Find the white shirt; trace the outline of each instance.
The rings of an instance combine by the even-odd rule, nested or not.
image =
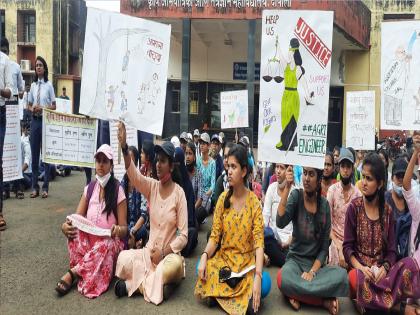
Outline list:
[[[12,95],[16,95],[24,90],[23,84],[23,80],[20,66],[15,62],[9,59],[9,68],[11,72],[13,84],[12,91]]]
[[[29,136],[24,136],[26,135],[22,134],[21,139],[22,160],[22,165],[27,163],[28,167],[24,172],[29,174],[32,173],[31,160],[32,162],[31,155],[31,149],[29,140]]]
[[[7,55],[1,52],[0,53],[0,89],[8,89],[12,92],[13,83],[12,78],[11,72],[9,68],[10,68],[10,64],[9,59]],[[6,99],[1,96],[0,97],[0,106],[4,106],[5,105],[5,101]]]
[[[287,243],[292,235],[293,230],[293,226],[292,221],[283,229],[277,228],[276,223],[276,218],[277,214],[278,206],[280,202],[281,198],[278,193],[278,183],[277,181],[268,186],[267,193],[266,192],[263,210],[264,225],[265,227],[269,226],[273,231],[275,237],[277,241],[281,241],[281,243]],[[293,186],[290,192],[295,188]]]
[[[45,82],[43,79],[34,82],[31,84],[31,88],[29,93],[28,96],[28,102],[32,104],[33,105],[40,105],[41,107],[45,107],[51,105],[53,101],[54,103],[56,100],[54,90],[52,85],[50,81]],[[41,89],[40,92],[40,104],[36,104],[37,102],[37,95],[39,87]]]

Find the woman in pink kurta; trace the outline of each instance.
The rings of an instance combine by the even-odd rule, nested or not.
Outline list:
[[[67,294],[74,283],[78,280],[78,292],[89,298],[94,298],[106,291],[112,279],[115,264],[118,254],[124,247],[122,240],[127,234],[127,207],[125,195],[118,182],[114,177],[112,172],[113,156],[111,147],[105,144],[100,147],[95,155],[96,181],[89,184],[85,188],[76,212],[77,216],[72,215],[62,226],[62,231],[68,239],[68,248],[70,259],[70,269],[57,284],[56,291],[61,295]],[[110,230],[111,237],[94,235],[75,228],[72,218],[82,222],[89,226]]]
[[[144,177],[135,167],[126,151],[127,149],[125,127],[121,122],[119,127],[118,136],[124,156],[128,176],[135,188],[145,196],[149,203],[150,227],[149,241],[144,248],[122,251],[117,260],[116,275],[120,280],[116,282],[115,291],[117,296],[131,296],[135,293],[141,293],[146,301],[159,305],[163,300],[163,285],[179,283],[184,276],[185,270],[184,261],[180,253],[187,243],[188,235],[187,204],[183,188],[173,181],[175,164],[174,163],[175,148],[172,143],[168,142],[155,146],[155,150],[157,157],[156,169],[159,180]]]

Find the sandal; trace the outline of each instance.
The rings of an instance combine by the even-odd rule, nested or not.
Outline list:
[[[288,300],[290,304],[295,311],[298,311],[300,308],[300,302],[297,300],[293,298],[288,298]]]
[[[43,191],[42,194],[41,198],[42,197],[44,199],[48,198],[48,192],[47,191]]]
[[[19,199],[24,199],[24,192],[23,191],[19,191],[17,192],[16,193],[16,198]]]
[[[35,198],[39,197],[39,191],[34,191],[30,194],[30,198]]]
[[[0,215],[0,231],[1,231],[5,230],[7,226],[6,227],[6,222],[3,217],[4,216]]]
[[[330,299],[325,299],[323,304],[326,309],[328,310],[331,315],[337,315],[339,312],[339,303],[337,298],[334,298]]]
[[[66,272],[70,274],[71,278],[71,282],[70,284],[66,282],[62,279],[58,282],[56,287],[55,289],[57,293],[61,296],[63,296],[67,294],[73,286],[75,283],[77,279],[76,275],[70,269]]]

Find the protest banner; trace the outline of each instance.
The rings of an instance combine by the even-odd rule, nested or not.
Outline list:
[[[390,130],[414,130],[420,128],[420,72],[416,71],[420,66],[420,21],[399,21],[397,22],[385,22],[381,24],[381,129]]]
[[[126,172],[123,155],[122,154],[121,148],[119,144],[117,134],[118,136],[118,122],[113,121],[109,123],[110,129],[110,144],[113,151],[114,161],[114,177],[121,181],[123,177]],[[138,144],[137,139],[137,130],[129,126],[126,126],[127,139],[126,140],[128,146],[134,146],[137,148]]]
[[[22,162],[21,139],[20,119],[19,110],[19,106],[17,103],[17,99],[13,104],[9,101],[6,107],[6,132],[4,141],[3,154],[3,182],[11,181],[22,178]]]
[[[240,90],[238,91],[229,91],[220,93],[221,115],[221,129],[248,127],[248,90]]]
[[[43,161],[47,163],[95,168],[94,155],[96,151],[97,143],[97,120],[83,116],[61,113],[45,109],[43,111],[43,128],[42,151]]]
[[[356,150],[375,150],[375,91],[356,91],[352,92],[346,92],[346,147],[351,147]]]
[[[261,60],[259,124],[258,141],[258,156],[259,161],[275,162],[319,168],[323,168],[327,142],[327,134],[329,93],[333,22],[333,12],[327,11],[288,11],[264,10],[262,20]]]
[[[148,20],[133,17],[117,13],[88,8],[84,50],[83,77],[90,80],[82,80],[80,107],[80,113],[105,120],[122,120],[127,125],[143,131],[158,135],[162,134],[165,106],[168,64],[169,58],[171,26]]]

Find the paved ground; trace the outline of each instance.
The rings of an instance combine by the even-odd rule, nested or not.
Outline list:
[[[131,314],[135,313],[162,314],[221,314],[221,310],[217,308],[210,309],[195,300],[193,294],[195,275],[193,271],[198,255],[205,246],[204,241],[208,226],[204,227],[200,234],[200,243],[193,258],[187,258],[187,277],[177,289],[169,300],[158,306],[146,303],[142,297],[116,299],[112,289],[93,301],[81,296],[75,289],[62,299],[57,297],[54,290],[54,286],[68,267],[68,258],[65,239],[61,232],[60,227],[66,215],[74,212],[80,197],[84,181],[84,173],[74,172],[67,178],[57,178],[50,186],[50,197],[46,200],[39,198],[32,200],[26,192],[24,200],[8,199],[5,203],[5,216],[7,220],[8,229],[0,234],[0,314]],[[273,282],[272,289],[269,296],[265,299],[262,314],[297,314],[289,306],[283,298]],[[348,298],[340,300],[340,314],[355,314],[356,312]],[[324,309],[308,307],[303,306],[299,314],[328,314]],[[275,280],[276,268],[269,268],[271,278]]]

